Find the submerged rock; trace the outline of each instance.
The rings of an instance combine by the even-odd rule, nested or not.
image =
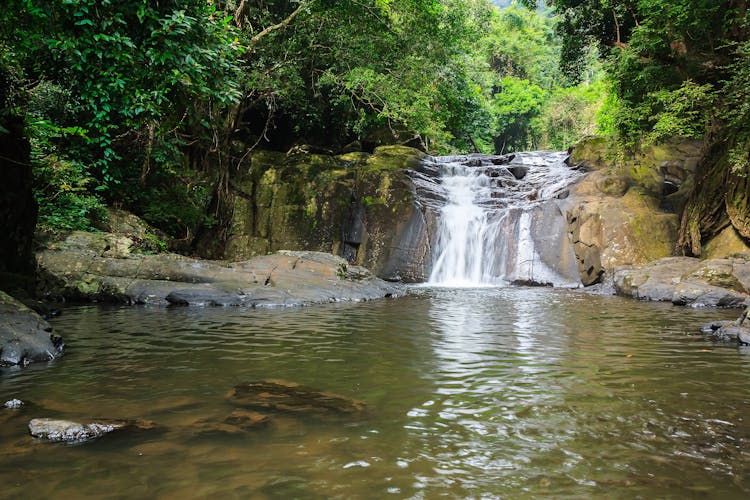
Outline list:
[[[193,423],[189,428],[189,433],[195,436],[226,435],[241,435],[246,433],[251,430],[265,427],[271,420],[270,416],[255,411],[235,410],[227,417],[223,421],[219,421],[208,418],[199,420]]]
[[[0,366],[7,365],[25,365],[31,362],[52,360],[60,356],[64,348],[64,344],[61,338],[50,333],[52,329],[50,325],[36,313],[15,299],[0,291]]]
[[[246,407],[267,409],[298,414],[323,415],[354,415],[363,413],[366,408],[365,403],[336,393],[318,391],[293,382],[278,380],[268,380],[237,385],[229,392],[228,397],[233,403]]]
[[[134,431],[155,429],[154,423],[137,420],[105,420],[88,423],[82,423],[65,420],[46,418],[37,418],[31,420],[28,425],[30,434],[36,438],[52,442],[79,443],[95,439],[116,431],[129,430]]]

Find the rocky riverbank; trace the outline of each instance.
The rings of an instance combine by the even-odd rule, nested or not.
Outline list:
[[[132,304],[232,306],[262,307],[297,306],[340,301],[359,301],[400,295],[400,286],[380,280],[363,267],[350,265],[342,258],[321,252],[283,251],[238,262],[226,262],[195,259],[175,254],[145,254],[133,252],[133,241],[126,236],[109,233],[74,232],[64,239],[37,254],[40,278],[38,294],[50,300],[87,301]]]

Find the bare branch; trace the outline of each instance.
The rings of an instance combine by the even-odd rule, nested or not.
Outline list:
[[[274,31],[284,28],[288,25],[304,10],[315,2],[315,0],[309,0],[311,1],[301,2],[297,8],[290,15],[280,22],[276,24],[267,27],[255,35],[251,38],[249,44],[251,47],[263,38]]]

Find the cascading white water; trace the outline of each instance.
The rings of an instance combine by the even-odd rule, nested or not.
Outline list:
[[[436,207],[438,224],[433,250],[432,270],[429,279],[429,285],[450,287],[497,286],[513,283],[539,283],[570,286],[575,284],[550,267],[540,255],[534,234],[536,218],[542,204],[556,197],[580,175],[563,163],[565,155],[561,153],[538,152],[517,154],[513,157],[497,157],[467,156],[434,158],[441,176],[430,188],[438,192],[433,198],[442,199],[442,206]],[[560,213],[560,231],[564,230]]]

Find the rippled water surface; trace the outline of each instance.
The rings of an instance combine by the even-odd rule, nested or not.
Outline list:
[[[403,299],[280,310],[118,308],[94,307],[70,308],[52,323],[68,344],[65,357],[54,364],[0,372],[0,402],[16,397],[33,403],[21,410],[0,410],[0,497],[104,497],[403,498],[466,497],[747,498],[750,493],[750,354],[729,346],[712,344],[693,332],[706,320],[736,317],[737,311],[693,310],[550,289],[509,288],[472,290],[418,289]],[[195,421],[220,420],[235,409],[225,395],[235,384],[262,379],[284,379],[363,400],[369,408],[364,416],[329,418],[275,414],[269,425],[238,435],[195,433]],[[35,442],[25,431],[29,419],[44,416],[78,419],[97,417],[150,419],[162,425],[163,431],[110,437],[75,446]]]

